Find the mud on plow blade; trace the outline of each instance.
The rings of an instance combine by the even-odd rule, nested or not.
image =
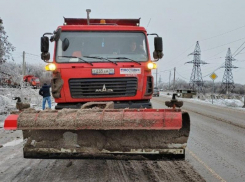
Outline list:
[[[118,159],[152,159],[181,158],[185,158],[185,149],[190,129],[190,122],[188,113],[183,113],[178,109],[97,109],[73,109],[51,110],[40,111],[29,109],[23,111],[16,115],[9,115],[5,121],[4,129],[14,129],[23,130],[23,137],[25,141],[23,152],[25,158],[95,158]]]

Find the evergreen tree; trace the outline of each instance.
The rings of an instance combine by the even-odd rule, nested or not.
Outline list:
[[[0,17],[0,64],[4,63],[5,62],[7,61],[5,60],[12,59],[13,61],[13,58],[11,54],[15,49],[15,47],[8,41],[8,37],[4,29],[3,25],[3,21]]]

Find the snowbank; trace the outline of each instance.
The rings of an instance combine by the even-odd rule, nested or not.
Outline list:
[[[213,99],[213,104],[216,105],[227,107],[236,107],[234,108],[238,107],[239,108],[243,107],[244,103],[240,100],[234,99]],[[190,99],[194,101],[209,103],[212,104],[212,99],[208,99],[202,100],[195,98],[196,99]]]
[[[238,108],[243,109],[245,110],[244,108],[242,108],[244,104],[244,102],[238,99],[225,99],[219,98],[221,99],[213,99],[213,105],[216,105],[226,107]],[[193,99],[182,98],[178,98],[178,99],[189,102],[197,102],[201,103],[200,102],[208,104],[212,104],[212,99],[208,99],[204,97],[201,98],[203,99],[191,98]],[[162,96],[171,98],[172,96],[172,92],[160,92],[161,97]]]

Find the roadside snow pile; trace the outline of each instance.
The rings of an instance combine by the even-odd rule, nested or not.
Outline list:
[[[11,109],[12,111],[15,107],[15,102],[12,102],[14,101],[6,96],[2,95],[0,95],[0,115],[4,115],[9,113]]]
[[[222,106],[231,107],[241,107],[245,104],[240,100],[236,99],[213,99],[213,104]],[[194,99],[190,99],[192,100],[202,102],[211,103],[212,105],[212,99],[210,99],[200,100],[196,98]]]
[[[3,95],[0,95],[0,105],[3,106],[8,105],[12,103],[12,100],[7,97]]]
[[[165,96],[172,97],[172,92],[160,92],[160,96]]]
[[[226,99],[223,101],[226,106],[231,107],[241,107],[245,104],[243,102],[239,100],[233,99],[229,100],[231,99]]]
[[[16,110],[15,106],[16,104],[16,100],[11,99],[14,97],[20,97],[22,102],[26,103],[30,103],[32,108],[35,108],[40,109],[41,107],[42,101],[42,97],[38,94],[39,90],[37,89],[33,89],[29,87],[25,87],[27,88],[20,88],[22,89],[16,88],[0,88],[0,115],[4,115],[9,114],[10,111]]]

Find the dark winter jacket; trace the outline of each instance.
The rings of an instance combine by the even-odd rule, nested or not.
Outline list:
[[[46,85],[43,85],[41,89],[39,91],[39,95],[44,96],[42,97],[46,97],[50,96],[50,86]]]

